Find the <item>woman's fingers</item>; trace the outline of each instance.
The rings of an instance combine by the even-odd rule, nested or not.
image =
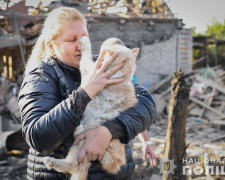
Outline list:
[[[154,161],[154,165],[157,166],[157,157],[155,156],[154,160],[152,161]]]
[[[154,156],[151,161],[151,165],[154,166],[158,165],[157,164],[157,158]]]
[[[106,53],[106,50],[103,50],[98,58],[96,62],[96,65],[95,70],[100,69],[102,64],[102,61]]]
[[[91,151],[87,151],[87,160],[90,162],[92,160],[93,152]]]
[[[83,147],[79,154],[77,158],[78,162],[81,163],[83,162],[83,157],[84,157],[86,153],[86,149],[84,148]]]
[[[92,156],[91,161],[95,161],[97,158],[98,156],[95,152]]]
[[[81,133],[75,137],[75,140],[73,144],[75,145],[79,143],[81,140],[85,139],[85,132],[83,133]]]
[[[124,78],[120,78],[118,79],[112,79],[107,81],[107,84],[117,84],[124,81]]]
[[[116,58],[118,54],[116,51],[114,54],[113,52],[113,56],[112,54],[109,59],[106,61],[104,61],[103,65],[102,63],[101,71],[104,72],[105,72],[105,71],[115,58]]]
[[[101,162],[103,160],[104,154],[102,154],[98,156],[98,160]]]
[[[150,158],[150,160],[151,166],[155,166],[154,163],[154,159]]]
[[[118,70],[123,67],[124,63],[120,63],[122,64],[117,65],[114,67],[110,69],[106,72],[105,73],[105,77],[108,77],[114,73]]]
[[[80,152],[77,159],[79,163],[83,161],[83,158],[86,153],[87,155],[87,160],[89,161],[93,161],[97,159],[97,155],[98,156],[98,160],[101,161],[103,159],[105,151],[107,148],[109,143],[112,138],[112,136],[110,132],[107,128],[103,126],[99,126],[99,127],[89,130],[85,132],[85,141],[81,151]],[[79,135],[78,138],[80,139]]]

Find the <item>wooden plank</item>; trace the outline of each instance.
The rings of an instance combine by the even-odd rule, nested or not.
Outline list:
[[[195,117],[192,119],[197,120],[198,120],[204,123],[209,123],[210,121],[206,119]]]
[[[195,78],[197,81],[206,83],[213,88],[214,88],[220,92],[224,94],[225,94],[225,88],[210,80],[208,80],[203,78],[199,75],[195,75]]]
[[[30,15],[24,13],[16,12],[15,13],[16,17],[19,18],[25,19],[36,20],[44,20],[47,16],[47,14]],[[13,17],[13,13],[8,11],[0,11],[0,15],[4,16],[10,18],[8,17]]]
[[[212,142],[223,139],[225,138],[225,135],[222,135],[218,137],[213,139],[213,140],[210,141]]]
[[[208,96],[205,100],[206,102],[205,103],[210,106],[211,106],[213,99],[214,96],[216,91],[214,87],[210,95],[211,96]],[[204,106],[199,116],[201,119],[202,117],[203,116],[206,109]]]
[[[173,75],[170,75],[168,76],[154,85],[149,88],[149,92],[151,92],[151,93],[157,90],[161,87],[166,83],[171,80],[172,76]]]
[[[221,116],[225,116],[224,114],[211,107],[205,103],[198,100],[194,98],[190,97],[189,98],[190,100],[206,108],[207,109],[208,109],[217,114]]]
[[[150,140],[155,142],[164,143],[166,142],[165,139],[162,139],[151,137]]]
[[[225,125],[225,121],[223,120],[215,120],[211,123],[221,125]]]
[[[160,94],[160,98],[161,98],[171,92],[171,88],[170,86],[167,90]]]
[[[219,111],[222,113],[225,106],[225,102],[223,101],[222,103]]]
[[[0,47],[1,49],[4,48],[15,46],[19,45],[18,40],[18,38],[16,37],[11,38],[13,39],[6,38],[8,39],[0,39]]]
[[[192,102],[188,107],[188,111],[196,106],[196,103]]]
[[[208,122],[210,121],[201,123],[195,123],[187,124],[187,128],[188,127],[196,126],[194,127],[209,125],[215,124],[216,125],[225,125],[225,121],[221,120],[214,120],[216,121],[212,121]],[[200,119],[197,118],[195,119],[200,121]]]

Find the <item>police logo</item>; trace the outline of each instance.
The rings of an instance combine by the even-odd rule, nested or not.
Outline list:
[[[177,166],[174,164],[174,160],[164,159],[166,160],[160,159],[159,158],[160,164],[157,166],[160,170],[159,174],[160,174],[164,173],[167,177],[169,174],[169,173],[174,174],[174,170]]]
[[[164,170],[168,171],[169,169],[170,171],[170,162],[164,162]]]

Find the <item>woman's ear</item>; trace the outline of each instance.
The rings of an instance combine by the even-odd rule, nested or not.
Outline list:
[[[51,42],[49,40],[47,43],[48,48],[52,54],[53,56],[55,54],[53,46]]]
[[[139,48],[134,48],[133,50],[132,48],[132,53],[133,53],[135,60],[138,55],[139,53]]]

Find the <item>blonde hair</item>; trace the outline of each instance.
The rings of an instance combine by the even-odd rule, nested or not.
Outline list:
[[[27,62],[26,68],[25,71],[25,75],[40,61],[47,56],[53,56],[52,52],[50,50],[47,45],[48,42],[56,40],[57,36],[61,33],[61,31],[66,23],[71,22],[78,20],[84,23],[85,27],[86,25],[86,20],[83,14],[82,14],[75,9],[74,8],[66,7],[59,7],[50,12],[43,25],[43,28],[40,35],[37,40],[33,48],[30,56]]]

